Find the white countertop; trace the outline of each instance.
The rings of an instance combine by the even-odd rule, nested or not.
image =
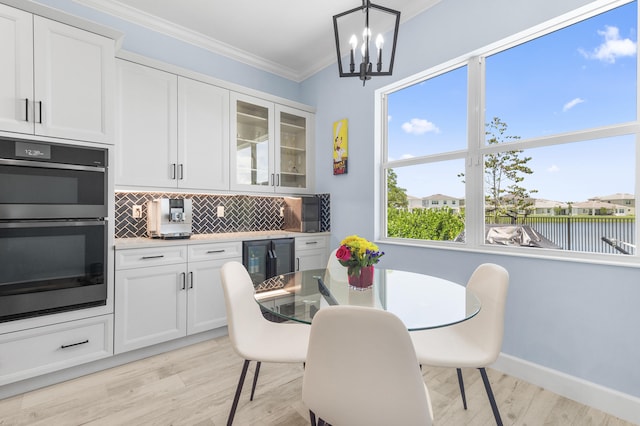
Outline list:
[[[279,230],[271,230],[267,231],[242,232],[226,233],[200,234],[194,234],[188,239],[155,239],[146,237],[130,238],[116,238],[114,246],[116,250],[143,248],[172,245],[184,245],[203,244],[215,242],[232,241],[244,241],[260,239],[305,237],[324,236],[330,235],[330,232],[305,233]]]

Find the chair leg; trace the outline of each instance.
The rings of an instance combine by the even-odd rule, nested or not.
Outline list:
[[[457,368],[457,373],[460,390],[463,403],[463,406],[466,411],[467,408],[466,397],[465,392],[463,379],[462,372],[460,368]]]
[[[251,394],[250,399],[250,401],[252,401],[254,396],[256,386],[260,369],[261,365],[261,363],[262,362],[258,361],[256,367],[255,374],[254,372],[254,377]]]
[[[228,418],[227,425],[228,426],[232,425],[241,392],[242,388],[250,362],[249,360],[245,360],[243,366],[240,378],[238,383],[231,410]]]
[[[494,395],[491,388],[485,368],[479,368],[484,384],[487,393],[492,409],[496,422],[497,426],[503,426],[499,411],[496,403]]]
[[[316,426],[316,420],[315,413],[312,412],[314,411],[309,410],[311,426]]]

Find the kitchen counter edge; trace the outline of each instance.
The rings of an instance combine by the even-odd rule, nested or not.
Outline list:
[[[331,232],[304,233],[279,230],[274,230],[270,231],[239,232],[231,233],[195,234],[188,239],[155,239],[146,237],[128,238],[116,238],[114,246],[115,250],[120,250],[157,247],[181,245],[189,245],[213,243],[218,242],[245,241],[265,239],[305,237],[330,236]]]

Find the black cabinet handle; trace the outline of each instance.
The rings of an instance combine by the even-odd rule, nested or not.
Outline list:
[[[141,257],[142,260],[146,260],[153,259],[162,258],[165,256],[163,255],[154,255],[152,256],[145,256]]]
[[[319,243],[316,241],[308,241],[310,242],[305,242],[306,245],[313,245]]]
[[[183,271],[181,274],[182,285],[181,290],[186,290],[186,275]]]
[[[178,169],[178,178],[179,180],[183,180],[183,174],[184,176],[183,169],[183,164],[179,164]]]
[[[300,258],[296,258],[296,271],[299,271],[300,269]]]
[[[38,101],[39,109],[39,119],[38,123],[41,124],[42,124],[42,101]]]
[[[27,98],[25,98],[25,121],[29,122],[29,99]]]
[[[89,342],[89,340],[88,339],[83,341],[71,344],[65,345],[61,345],[60,349],[64,349],[76,346],[85,344]]]
[[[226,251],[223,249],[219,249],[221,250],[210,250],[206,252],[208,254],[223,253]]]
[[[275,186],[280,186],[280,174],[276,174],[275,177],[276,175],[276,181]]]
[[[193,289],[194,286],[193,281],[193,272],[191,272],[193,271],[189,272],[189,281],[190,283],[189,288],[192,289]]]
[[[172,163],[171,165],[170,178],[171,180],[176,179],[176,163]]]

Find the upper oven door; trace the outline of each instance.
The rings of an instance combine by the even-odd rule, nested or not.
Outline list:
[[[0,220],[49,219],[102,218],[107,217],[107,189],[106,166],[102,164],[92,165],[83,160],[83,155],[90,154],[99,158],[106,157],[106,152],[82,147],[63,147],[38,143],[13,142],[15,146],[0,153],[0,216]],[[43,153],[40,157],[29,158],[25,155],[15,155],[25,151]]]

